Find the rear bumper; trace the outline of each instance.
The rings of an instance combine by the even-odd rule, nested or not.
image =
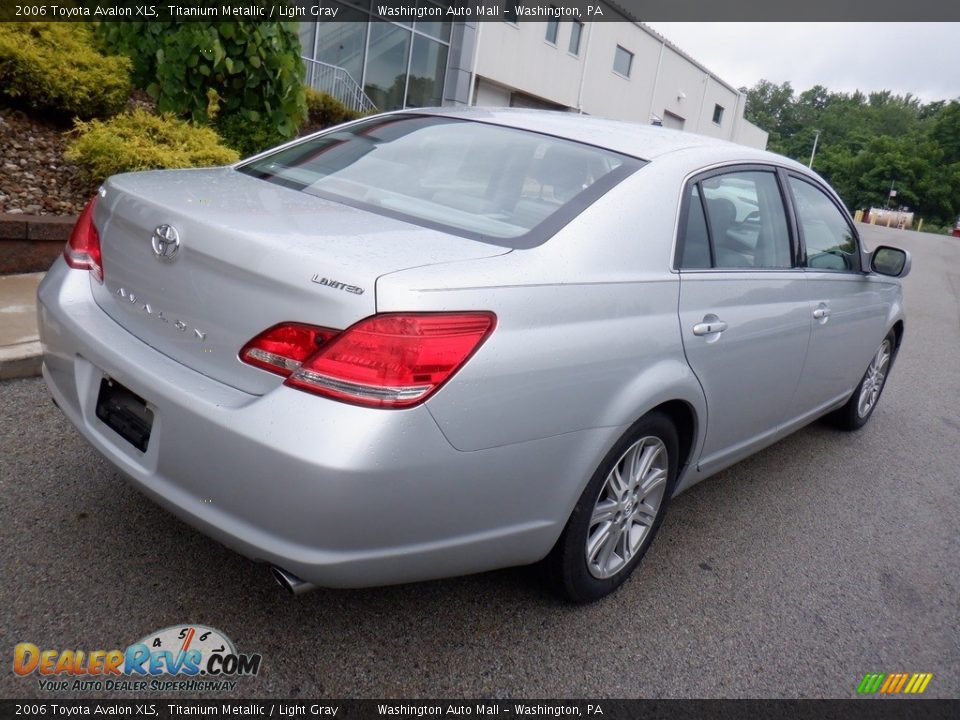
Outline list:
[[[342,404],[279,386],[262,396],[250,395],[198,373],[141,342],[101,311],[92,298],[89,273],[71,270],[59,259],[41,284],[38,295],[39,328],[44,351],[43,376],[59,407],[85,438],[142,491],[188,523],[248,557],[278,565],[308,581],[329,587],[361,587],[442,577],[534,562],[550,551],[607,441],[618,429],[591,430],[475,452],[459,452],[448,443],[424,406],[402,411],[383,411]],[[155,412],[148,450],[141,454],[97,418],[94,411],[101,377],[109,376],[144,398]]]

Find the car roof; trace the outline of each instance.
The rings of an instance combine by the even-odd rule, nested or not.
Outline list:
[[[803,166],[788,158],[765,151],[694,133],[634,122],[615,120],[569,112],[513,108],[471,107],[442,107],[404,110],[400,113],[426,114],[459,118],[537,132],[601,147],[645,160],[651,160],[675,152],[700,148],[709,149],[713,161],[722,160],[727,156],[732,160],[772,162],[804,170]]]

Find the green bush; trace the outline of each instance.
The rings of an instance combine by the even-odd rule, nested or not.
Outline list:
[[[208,127],[199,127],[169,115],[157,116],[142,110],[136,110],[105,121],[94,120],[89,122],[76,121],[74,136],[64,156],[79,166],[85,178],[92,182],[98,182],[113,174],[129,171],[163,168],[182,168],[230,164],[239,158],[235,151],[222,145],[216,133]]]
[[[352,110],[335,98],[327,93],[306,87],[306,100],[308,112],[307,121],[311,128],[320,129],[357,119],[363,116],[363,113]]]
[[[216,129],[225,144],[239,152],[244,157],[253,155],[286,141],[288,138],[280,134],[272,124],[262,119],[255,122],[249,120],[239,113],[221,115],[217,117],[215,124]]]
[[[216,124],[234,147],[245,151],[266,141],[268,145],[293,137],[306,115],[306,104],[303,84],[304,72],[296,23],[290,22],[166,22],[102,23],[101,38],[106,45],[133,58],[135,82],[157,101],[158,111],[188,117],[196,123]]]
[[[135,87],[143,89],[156,79],[156,52],[162,47],[164,37],[170,30],[170,23],[137,21],[129,23],[119,22],[100,22],[96,27],[100,47],[106,52],[119,53],[129,58],[132,63],[131,79]]]
[[[123,56],[104,56],[95,49],[92,27],[85,23],[0,23],[0,93],[12,102],[28,109],[67,118],[76,116],[83,119],[112,116],[122,110],[130,96],[130,60]]]
[[[922,228],[922,232],[935,234],[952,235],[953,225],[940,226],[933,223],[927,223],[925,222]]]

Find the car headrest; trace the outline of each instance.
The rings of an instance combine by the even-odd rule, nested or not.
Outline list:
[[[735,223],[737,214],[736,207],[734,203],[727,198],[720,197],[708,200],[708,209],[710,216],[712,222],[717,225],[727,227]]]
[[[589,163],[588,156],[582,152],[561,146],[551,146],[545,153],[536,170],[536,179],[543,185],[552,186],[554,197],[563,201],[568,200],[583,190],[589,180]]]

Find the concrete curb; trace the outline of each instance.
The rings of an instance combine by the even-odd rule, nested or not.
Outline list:
[[[0,380],[38,376],[41,370],[42,350],[38,335],[36,308],[36,299],[37,287],[45,273],[32,273],[0,276]]]
[[[33,377],[41,375],[42,355],[41,345],[39,340],[7,347],[0,347],[0,381],[12,379]]]

